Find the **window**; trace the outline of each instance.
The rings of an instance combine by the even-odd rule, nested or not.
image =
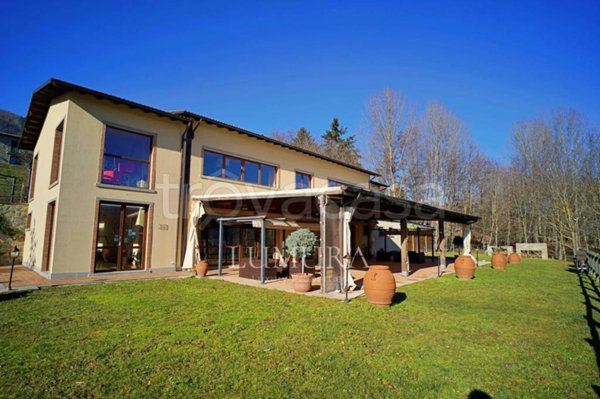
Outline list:
[[[152,147],[152,137],[145,135],[126,131],[110,127],[106,127],[103,162],[101,182],[105,184],[142,188],[149,188],[149,181]]]
[[[257,163],[249,161],[246,161],[244,167],[244,173],[245,181],[250,183],[259,184],[259,179],[260,165]]]
[[[275,186],[276,168],[273,166],[221,154],[210,151],[204,151],[204,157],[203,176],[216,177],[273,187]]]
[[[37,168],[38,158],[39,153],[37,156],[36,154],[33,160],[30,178],[29,199],[31,200],[34,198],[35,184]]]
[[[328,179],[328,187],[333,187],[346,186],[347,184],[342,183],[338,181],[330,179]]]
[[[261,165],[261,185],[268,186],[275,186],[275,184],[276,168],[272,166],[266,165]]]
[[[28,213],[27,215],[26,222],[26,230],[30,230],[31,228],[32,217],[32,213]]]
[[[296,189],[302,189],[311,188],[311,186],[312,176],[308,174],[300,172],[296,172]]]
[[[61,158],[61,152],[63,132],[63,122],[57,127],[55,132],[53,154],[51,167],[50,180],[50,185],[58,181],[59,173]]]

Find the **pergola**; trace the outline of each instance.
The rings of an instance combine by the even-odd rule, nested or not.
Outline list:
[[[265,246],[265,229],[267,225],[292,224],[301,227],[305,225],[317,225],[320,233],[320,244],[318,256],[321,269],[321,290],[327,293],[341,288],[344,265],[344,256],[351,255],[351,223],[371,224],[380,220],[399,222],[401,239],[401,270],[404,275],[408,275],[408,221],[421,221],[434,222],[434,234],[441,268],[445,267],[444,221],[464,225],[464,253],[470,253],[471,224],[477,221],[478,217],[386,195],[379,192],[351,186],[341,186],[314,189],[285,190],[260,192],[238,192],[193,196],[192,199],[219,222],[219,271],[222,266],[223,222],[240,222],[260,224],[261,232],[261,282],[264,282],[264,269],[267,265]]]

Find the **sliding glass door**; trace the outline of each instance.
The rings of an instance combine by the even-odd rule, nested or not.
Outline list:
[[[148,206],[117,203],[101,202],[99,206],[96,241],[95,272],[101,272],[144,269],[145,256],[145,238]]]

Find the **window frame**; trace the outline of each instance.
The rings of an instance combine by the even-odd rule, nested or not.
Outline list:
[[[62,149],[64,138],[64,120],[56,127],[55,132],[52,155],[51,165],[49,186],[53,186],[59,182],[60,174],[60,169],[62,161],[62,157],[63,153]]]
[[[269,188],[277,188],[278,184],[278,174],[279,170],[278,166],[260,161],[241,157],[217,151],[211,149],[203,148],[202,157],[202,177],[220,179],[254,185]],[[208,153],[221,156],[221,171],[220,175],[207,175],[205,169],[206,153]],[[240,179],[234,179],[226,176],[226,170],[227,159],[235,160],[241,162],[240,175]],[[257,183],[246,181],[246,163],[250,163],[258,165],[258,174]],[[274,170],[273,185],[268,185],[262,184],[263,166],[273,168]]]
[[[295,173],[295,188],[298,189],[306,189],[313,188],[313,175],[304,171],[296,170]],[[298,183],[297,179],[299,175],[303,177],[305,176],[308,177],[308,187],[298,187]]]
[[[138,130],[128,127],[121,126],[117,124],[109,123],[104,123],[102,131],[102,144],[100,150],[97,184],[101,187],[138,191],[154,191],[155,183],[156,152],[157,142],[157,135],[154,133]],[[104,169],[104,159],[106,155],[128,161],[144,163],[148,163],[148,178],[147,187],[139,187],[107,183],[102,181]],[[149,159],[148,161],[131,157],[126,157],[108,154],[105,151],[107,132],[107,128],[114,129],[123,132],[143,136],[150,138],[150,148]]]
[[[32,162],[31,170],[30,175],[29,189],[28,196],[28,200],[31,201],[34,199],[35,191],[35,186],[37,175],[37,165],[39,161],[39,151],[38,153],[34,155]]]

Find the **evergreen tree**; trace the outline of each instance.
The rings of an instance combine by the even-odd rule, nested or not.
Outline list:
[[[324,153],[330,157],[354,165],[360,166],[360,155],[356,147],[355,135],[350,135],[346,137],[347,132],[347,128],[341,126],[339,122],[338,118],[334,117],[329,128],[322,137],[324,140]]]
[[[290,144],[311,151],[316,152],[320,152],[320,146],[315,140],[310,132],[305,128],[301,127],[291,141]]]

